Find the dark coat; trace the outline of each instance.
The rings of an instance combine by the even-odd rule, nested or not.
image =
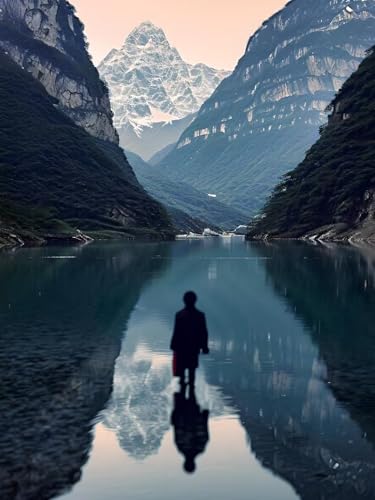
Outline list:
[[[177,363],[179,372],[187,368],[194,369],[198,367],[198,358],[201,351],[208,353],[208,333],[206,323],[205,314],[195,308],[185,308],[176,314],[174,330],[170,348],[177,354]]]

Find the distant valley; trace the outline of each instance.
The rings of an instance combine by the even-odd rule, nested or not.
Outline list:
[[[247,224],[249,218],[244,214],[223,204],[215,198],[194,188],[188,184],[171,179],[164,175],[162,170],[145,162],[138,156],[130,152],[126,153],[129,162],[141,183],[148,192],[156,199],[165,205],[177,230],[185,233],[191,231],[201,233],[205,228],[231,230],[235,229],[239,224]]]

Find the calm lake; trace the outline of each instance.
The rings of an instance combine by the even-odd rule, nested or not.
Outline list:
[[[41,500],[60,497],[66,500],[204,500],[375,499],[375,253],[371,249],[289,243],[252,244],[237,240],[209,240],[168,243],[109,243],[70,248],[23,249],[0,253],[0,499]],[[182,307],[182,294],[192,288],[199,296],[198,307],[206,312],[210,335],[210,356],[202,357],[194,397],[183,396],[172,374],[169,346],[175,312]],[[197,469],[193,475],[184,471],[186,453],[194,454]]]

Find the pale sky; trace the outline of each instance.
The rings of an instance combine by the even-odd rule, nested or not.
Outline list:
[[[150,21],[163,29],[172,45],[176,47],[187,62],[194,63],[202,62],[220,69],[233,69],[238,60],[243,54],[250,35],[269,17],[284,6],[287,0],[97,0],[69,0],[77,8],[77,14],[86,26],[86,31],[94,61],[98,64],[112,48],[120,48],[128,34],[139,24],[144,21]]]

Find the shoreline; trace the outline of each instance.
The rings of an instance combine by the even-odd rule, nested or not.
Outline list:
[[[89,234],[84,233],[78,229],[76,234],[62,235],[29,235],[25,238],[24,236],[11,231],[4,233],[0,233],[0,250],[20,248],[33,248],[55,246],[69,246],[85,245],[97,242],[130,241],[175,241],[175,235],[169,234],[162,234],[158,236],[151,232],[138,235],[112,232],[88,232]]]
[[[330,243],[354,245],[363,243],[371,246],[375,246],[375,233],[373,227],[365,227],[349,230],[338,230],[338,228],[333,226],[325,226],[314,230],[300,236],[286,236],[278,235],[272,236],[268,234],[262,234],[262,233],[253,235],[247,234],[245,239],[248,241],[301,241],[313,243]]]

